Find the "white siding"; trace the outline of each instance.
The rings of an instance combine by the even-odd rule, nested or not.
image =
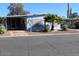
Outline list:
[[[42,16],[38,17],[33,17],[27,18],[27,30],[32,31],[33,31],[33,27],[35,24],[39,23],[43,25],[44,25],[44,17]],[[37,30],[39,31],[44,29],[43,28],[38,28],[40,29],[34,29],[34,30],[38,31]]]

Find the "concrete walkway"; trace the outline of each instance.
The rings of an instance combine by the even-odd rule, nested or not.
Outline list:
[[[28,33],[25,31],[9,31],[11,34],[11,36],[28,36]]]

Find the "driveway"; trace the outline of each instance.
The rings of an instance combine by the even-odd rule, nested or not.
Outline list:
[[[11,37],[4,38],[0,38],[0,55],[3,56],[76,56],[74,55],[78,56],[77,55],[79,56],[79,35],[55,35],[51,36],[40,36],[34,37],[36,36],[32,37],[13,37],[9,38]]]

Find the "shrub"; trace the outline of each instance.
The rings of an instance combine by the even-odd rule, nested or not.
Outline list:
[[[5,32],[6,30],[4,26],[1,25],[0,28],[0,34],[6,33]]]
[[[48,32],[49,30],[49,25],[45,24],[44,27],[44,32]]]
[[[75,28],[78,29],[79,29],[79,22],[76,22],[75,24]]]
[[[0,17],[0,24],[4,22],[4,18]]]
[[[65,31],[68,29],[68,25],[64,22],[62,22],[61,24],[61,28],[64,32]]]

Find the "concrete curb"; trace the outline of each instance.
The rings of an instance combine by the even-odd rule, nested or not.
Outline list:
[[[78,35],[79,33],[59,33],[55,34],[42,34],[34,35],[30,35],[18,36],[12,36],[14,35],[8,36],[0,36],[1,37],[30,37],[41,36],[46,36],[57,35]]]

